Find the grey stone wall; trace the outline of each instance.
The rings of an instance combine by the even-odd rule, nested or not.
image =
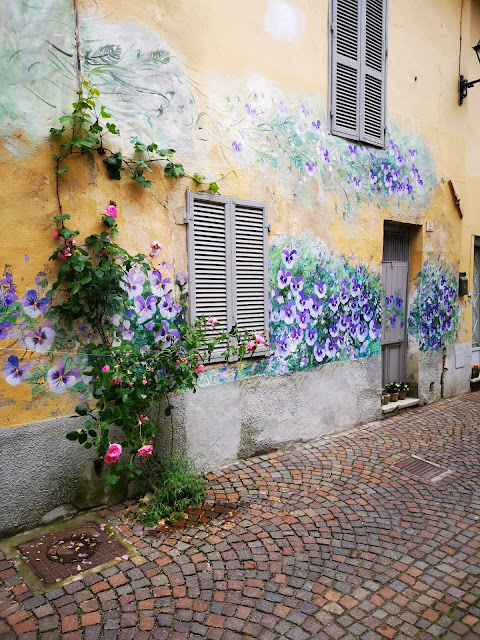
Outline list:
[[[103,482],[103,463],[96,472],[95,465],[96,453],[66,439],[65,433],[81,427],[84,419],[79,417],[65,417],[42,421],[0,430],[0,537],[15,534],[23,529],[35,526],[43,519],[47,520],[66,515],[72,516],[81,509],[113,501],[126,490],[124,486],[111,487]]]
[[[297,372],[287,376],[260,376],[242,381],[210,386],[174,398],[172,420],[161,417],[161,428],[168,442],[168,432],[173,428],[174,438],[187,442],[189,453],[207,468],[219,467],[239,458],[260,454],[299,441],[304,441],[340,431],[377,419],[381,416],[380,402],[381,382],[380,356],[355,361],[330,364],[305,372]]]

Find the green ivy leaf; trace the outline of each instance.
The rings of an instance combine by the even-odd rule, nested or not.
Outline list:
[[[213,193],[215,194],[216,193],[219,191],[219,187],[217,183],[215,182],[211,182],[209,185],[209,190]]]
[[[111,114],[107,113],[103,104],[101,107],[101,117],[106,118],[110,118],[112,117]]]
[[[52,128],[54,127],[50,128],[50,134],[55,136],[56,135],[60,135],[65,131],[65,127],[59,128]]]
[[[202,175],[198,173],[194,173],[193,176],[193,180],[197,183],[201,183],[205,180],[205,176]]]
[[[68,167],[58,167],[60,168],[56,168],[55,170],[58,175],[65,173],[68,169]]]
[[[105,477],[105,482],[112,485],[117,483],[120,479],[120,476],[115,474],[107,474]]]
[[[119,152],[120,153],[113,154],[104,159],[103,161],[106,166],[108,175],[110,179],[117,180],[121,179],[120,173],[124,171],[123,164],[123,155]]]
[[[185,174],[185,172],[182,164],[169,162],[165,167],[164,172],[165,176],[170,177],[177,179]]]
[[[132,171],[132,179],[138,183],[140,185],[145,188],[150,188],[151,186],[151,182],[150,180],[146,180],[143,174],[143,170],[141,169],[137,169]]]
[[[88,412],[86,408],[80,405],[75,408],[75,411],[78,415],[83,416],[87,415]]]

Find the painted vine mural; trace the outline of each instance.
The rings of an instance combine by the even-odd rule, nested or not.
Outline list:
[[[345,220],[363,202],[377,207],[388,206],[407,207],[427,204],[436,180],[431,157],[422,142],[404,134],[394,123],[389,126],[390,136],[385,150],[348,142],[341,138],[329,135],[323,97],[285,95],[279,92],[277,98],[255,93],[244,98],[238,95],[227,98],[221,107],[208,107],[218,135],[232,163],[248,168],[259,164],[262,168],[271,167],[293,191],[299,190],[305,197],[322,198],[326,192],[336,196],[335,213],[341,212]]]

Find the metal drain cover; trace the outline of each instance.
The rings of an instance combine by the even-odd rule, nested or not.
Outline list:
[[[66,563],[81,562],[95,553],[98,545],[95,537],[91,534],[85,532],[74,534],[68,536],[67,540],[59,540],[54,542],[48,549],[46,553],[47,557],[54,562]]]
[[[392,464],[392,467],[407,472],[420,478],[434,482],[439,481],[451,473],[451,470],[442,467],[436,463],[426,460],[416,455],[412,455]]]
[[[96,524],[92,522],[87,523],[36,539],[28,541],[18,547],[21,557],[46,586],[52,585],[60,581],[124,556],[127,552],[126,548],[114,537],[113,533],[103,530]]]

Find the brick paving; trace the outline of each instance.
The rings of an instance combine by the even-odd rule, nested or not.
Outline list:
[[[118,527],[139,553],[99,573],[84,575],[81,579],[41,595],[35,594],[23,583],[13,564],[0,555],[0,639],[144,640],[239,640],[243,638],[301,640],[385,640],[480,639],[480,391],[409,411],[349,433],[251,459],[209,476],[211,500],[245,504],[227,520],[216,520],[152,535],[127,519],[129,505],[118,505],[100,512],[111,527]],[[391,466],[413,453],[453,471],[439,482],[428,482]]]

